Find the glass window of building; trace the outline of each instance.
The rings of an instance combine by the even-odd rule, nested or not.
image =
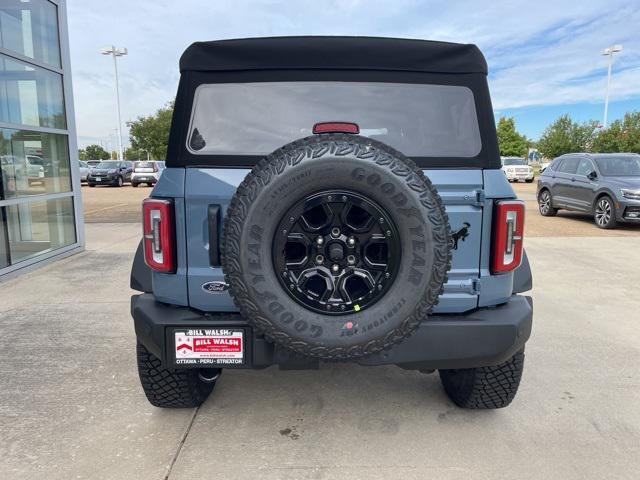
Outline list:
[[[76,237],[73,206],[73,201],[71,197],[59,199],[35,201],[6,207],[7,239],[10,262],[14,263],[25,260],[37,255],[55,250],[75,243]]]
[[[67,136],[63,135],[38,132],[26,130],[0,129],[0,173],[2,188],[0,192],[0,199],[9,199],[23,196],[67,192],[71,192],[72,188]]]
[[[8,123],[63,129],[67,127],[64,111],[64,99],[62,81],[62,76],[56,73],[18,61],[11,59],[4,55],[0,55],[0,121]]]
[[[82,219],[75,217],[82,196],[71,178],[79,174],[75,152],[76,146],[71,97],[66,102],[65,95],[71,95],[71,86],[67,74],[69,53],[67,33],[58,22],[58,15],[66,15],[66,0],[0,0],[0,277],[33,264],[48,261],[60,255],[82,249],[83,245]]]
[[[57,67],[61,67],[59,40],[57,20],[57,6],[46,0],[1,0],[0,5],[0,47],[37,61]]]

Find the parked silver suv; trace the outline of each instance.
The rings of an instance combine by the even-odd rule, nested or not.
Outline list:
[[[140,183],[145,183],[149,186],[155,185],[159,179],[165,167],[165,161],[134,161],[133,171],[131,179],[131,185],[136,188]]]
[[[559,209],[565,209],[593,213],[595,222],[598,227],[607,229],[614,228],[618,222],[629,222],[640,223],[640,155],[627,153],[599,154],[578,153],[564,155],[555,159],[541,175],[538,182],[538,201],[540,213],[544,216],[554,216]]]

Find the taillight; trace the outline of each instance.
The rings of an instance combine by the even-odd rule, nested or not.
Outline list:
[[[312,130],[313,134],[332,133],[340,133],[359,134],[359,128],[358,124],[350,122],[321,122],[314,125]]]
[[[175,250],[175,231],[173,215],[173,205],[171,201],[158,199],[148,198],[143,201],[143,231],[145,262],[151,268],[156,271],[166,273],[174,273],[176,269]]]
[[[511,271],[518,267],[522,261],[525,206],[523,201],[516,200],[511,200],[507,201],[497,201],[494,207],[492,239],[492,253],[491,270],[492,274],[499,274]]]
[[[153,168],[153,172],[157,172],[158,171],[158,167],[156,163],[153,163],[152,168]]]

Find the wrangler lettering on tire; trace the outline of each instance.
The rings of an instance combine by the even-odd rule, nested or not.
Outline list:
[[[231,294],[244,317],[271,341],[304,355],[326,359],[357,358],[392,346],[411,334],[430,313],[443,290],[451,260],[449,222],[440,198],[430,181],[414,163],[399,152],[375,140],[348,134],[325,134],[305,138],[282,147],[260,162],[242,182],[232,200],[225,219],[222,247],[222,265]]]

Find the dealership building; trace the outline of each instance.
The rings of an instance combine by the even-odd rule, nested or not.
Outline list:
[[[80,250],[84,248],[84,234],[73,103],[65,0],[0,0],[0,9],[0,279],[16,272],[52,261]]]

